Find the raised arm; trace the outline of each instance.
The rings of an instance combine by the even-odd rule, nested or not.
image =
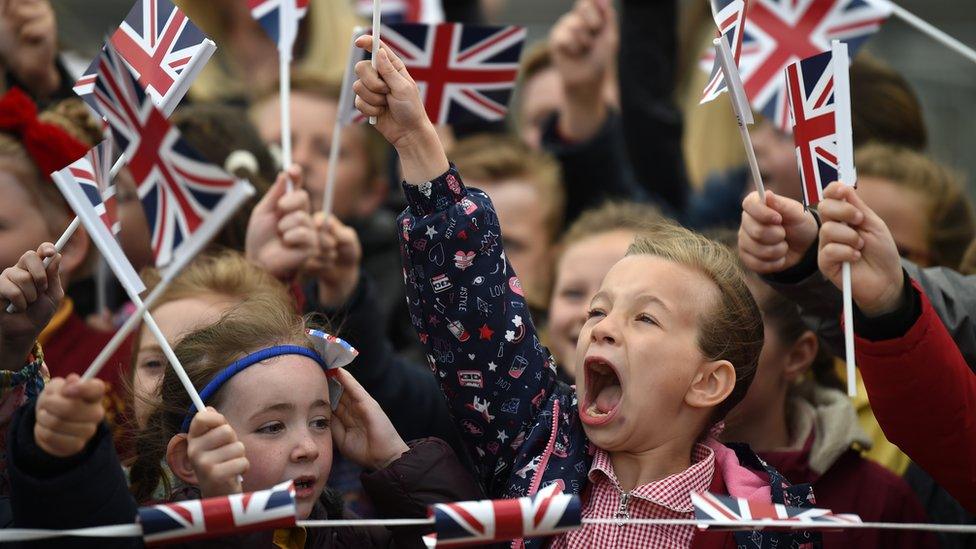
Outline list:
[[[357,66],[357,106],[364,114],[378,117],[377,129],[398,149],[406,182],[403,187],[410,207],[397,221],[412,320],[457,423],[467,450],[476,463],[479,480],[492,491],[493,480],[513,464],[522,437],[555,387],[555,369],[548,352],[539,342],[518,279],[504,255],[498,218],[486,194],[465,188],[457,171],[449,163],[420,102],[416,87],[400,60],[383,48],[378,55],[378,74],[365,61]],[[362,37],[357,45],[369,48],[371,37]]]

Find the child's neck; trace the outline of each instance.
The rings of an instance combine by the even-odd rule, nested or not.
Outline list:
[[[770,413],[761,414],[757,417],[749,418],[734,426],[727,426],[721,437],[724,442],[743,442],[749,444],[752,449],[757,452],[762,452],[788,448],[791,443],[791,439],[786,407],[787,395],[785,391],[771,402],[769,409]]]
[[[675,438],[653,448],[637,451],[618,451],[610,452],[610,459],[613,466],[613,470],[621,489],[628,492],[639,486],[652,482],[683,471],[689,468],[691,464],[691,450],[694,443],[694,439]]]

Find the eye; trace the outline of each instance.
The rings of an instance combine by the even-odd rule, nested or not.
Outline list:
[[[588,311],[587,316],[588,319],[599,318],[606,316],[606,313],[602,309],[594,308]]]
[[[310,422],[310,426],[315,429],[324,430],[328,430],[330,426],[330,419],[325,417],[317,417]]]
[[[640,313],[636,318],[638,321],[654,325],[659,327],[659,323],[652,316],[645,313]]]
[[[155,356],[151,356],[143,359],[140,363],[140,368],[153,369],[157,369],[161,368],[165,366],[165,364],[162,357]]]
[[[272,435],[277,434],[284,431],[285,426],[282,422],[274,421],[261,426],[256,431],[257,433],[264,434]]]
[[[574,301],[581,301],[584,297],[584,293],[582,290],[571,288],[567,288],[559,291],[559,296],[564,299]]]

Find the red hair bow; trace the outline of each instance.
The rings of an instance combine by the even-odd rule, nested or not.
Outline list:
[[[37,117],[37,107],[29,97],[18,88],[13,87],[0,100],[0,131],[12,134],[18,138],[44,176],[60,170],[86,154],[89,148],[70,135],[64,130],[56,125],[39,121]]]

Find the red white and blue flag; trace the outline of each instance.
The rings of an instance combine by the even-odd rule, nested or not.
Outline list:
[[[217,167],[205,161],[181,137],[152,102],[112,45],[108,44],[100,56],[100,65],[94,94],[100,110],[112,129],[113,137],[127,159],[129,170],[135,180],[151,231],[151,243],[157,267],[163,267],[175,260],[191,257],[204,246],[229,217],[254,191],[248,182],[236,180]]]
[[[830,49],[831,40],[839,40],[848,44],[852,56],[892,13],[884,5],[862,0],[750,0],[747,11],[739,67],[745,91],[754,109],[782,130],[789,131],[790,127],[787,103],[787,91],[782,75],[786,65]]]
[[[756,529],[755,525],[740,525],[746,521],[764,521],[769,520],[797,522],[799,527],[808,523],[835,523],[841,525],[862,523],[861,517],[853,514],[836,514],[827,509],[794,507],[766,502],[761,502],[710,493],[691,493],[696,520],[715,521],[725,524],[707,525],[708,529],[732,530],[741,529]]]
[[[489,500],[436,504],[431,507],[431,515],[435,518],[436,546],[446,546],[546,536],[564,532],[579,527],[581,523],[581,504],[577,495],[559,493],[558,485],[552,484],[532,497],[504,500]]]
[[[189,541],[224,536],[237,533],[291,527],[296,524],[296,506],[294,486],[292,480],[266,490],[198,500],[191,500],[138,508],[138,515],[143,531],[144,541],[150,545]]]
[[[483,26],[446,23],[435,25],[409,24],[383,25],[382,42],[401,58],[418,86],[429,118],[436,124],[459,124],[482,121],[498,121],[505,117],[518,73],[520,55],[526,39],[526,29],[516,26]]]
[[[444,21],[444,12],[441,0],[383,0],[381,4],[381,19],[384,24],[407,23],[439,24]],[[374,0],[356,0],[356,10],[358,15],[371,20]]]
[[[833,56],[831,50],[789,65],[786,70],[786,78],[798,167],[803,184],[804,203],[807,207],[817,204],[822,198],[822,191],[828,185],[839,178],[837,135],[835,113],[836,109],[833,62]]]
[[[138,0],[109,40],[138,78],[140,83],[163,113],[168,117],[185,95],[196,76],[216,50],[216,46],[189,19],[182,11],[169,0]],[[74,91],[94,109],[99,110],[93,95],[99,60],[97,56],[74,86]]]
[[[714,21],[718,30],[718,37],[725,40],[729,45],[734,62],[738,67],[743,41],[743,22],[747,7],[747,0],[711,0]],[[719,59],[712,54],[712,66],[709,78],[703,91],[700,104],[710,102],[719,96],[727,87]]]
[[[304,18],[308,11],[310,0],[247,0],[248,7],[253,18],[257,21],[280,50],[291,52],[296,38],[299,22]]]
[[[51,174],[52,179],[89,234],[99,251],[125,288],[137,295],[146,289],[144,284],[122,250],[116,238],[119,227],[115,205],[115,191],[114,186],[109,185],[112,144],[110,140],[106,139],[82,157],[63,169]]]

